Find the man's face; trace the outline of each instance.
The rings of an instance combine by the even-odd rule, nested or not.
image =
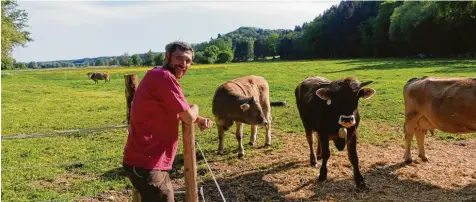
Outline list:
[[[191,66],[192,62],[192,53],[193,52],[189,51],[176,50],[176,51],[172,53],[169,56],[169,53],[166,53],[169,67],[172,71],[176,77],[178,79],[182,78],[185,74],[189,67]]]

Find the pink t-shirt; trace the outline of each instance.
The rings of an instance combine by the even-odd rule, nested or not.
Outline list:
[[[190,106],[187,102],[184,96],[180,85],[174,75],[170,72],[162,67],[155,67],[147,72],[136,90],[132,104],[130,118],[129,134],[124,149],[124,163],[134,166],[149,169],[170,170],[171,168],[177,151],[178,143],[179,118],[178,113],[188,110]]]

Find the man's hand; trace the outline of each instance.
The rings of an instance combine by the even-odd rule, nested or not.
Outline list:
[[[210,119],[201,117],[197,117],[197,124],[201,131],[203,131],[203,130],[211,128],[213,126],[213,122]]]

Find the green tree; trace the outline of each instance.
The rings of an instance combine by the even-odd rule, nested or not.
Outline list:
[[[155,65],[158,66],[162,66],[164,63],[165,57],[164,53],[160,53],[156,55],[155,54],[154,61]]]
[[[142,60],[139,54],[134,54],[134,56],[133,54],[131,58],[132,60],[132,65],[136,66],[140,66],[142,64]]]
[[[207,58],[208,64],[212,64],[216,62],[219,54],[220,50],[217,46],[213,45],[206,47],[204,51],[204,56]]]
[[[97,59],[95,62],[95,66],[105,66],[106,64],[107,63],[103,60],[105,59]]]
[[[35,69],[39,68],[38,64],[34,61],[31,61],[28,66],[28,68]]]
[[[217,57],[218,59],[217,58],[217,63],[228,63],[232,61],[233,59],[233,53],[230,51],[226,51],[224,52],[220,52]]]
[[[201,64],[207,64],[208,62],[207,58],[206,58],[204,53],[201,51],[197,51],[196,53],[195,51],[194,59],[194,63]]]
[[[143,62],[143,65],[148,66],[154,66],[155,62],[154,60],[155,54],[150,50],[145,54]]]
[[[272,56],[273,58],[274,59],[277,54],[277,50],[279,39],[279,35],[277,33],[273,33],[266,39],[267,51],[268,55],[265,56]]]
[[[119,64],[122,66],[130,66],[129,60],[131,59],[131,58],[128,53],[124,53],[124,54],[120,56],[119,60]]]
[[[23,10],[17,8],[18,4],[14,1],[10,0],[1,0],[1,47],[2,69],[4,69],[3,64],[13,64],[10,58],[11,52],[14,48],[19,46],[24,47],[26,44],[26,42],[30,42],[34,40],[30,36],[30,32],[23,30],[28,27],[27,23],[28,19],[28,14]]]

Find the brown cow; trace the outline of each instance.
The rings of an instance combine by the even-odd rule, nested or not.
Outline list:
[[[110,76],[108,72],[88,72],[87,74],[89,79],[91,79],[95,81],[95,84],[98,84],[98,80],[105,80],[105,83],[108,82],[110,83]]]
[[[460,78],[438,77],[426,77],[419,78],[413,78],[408,81],[403,89],[405,109],[405,121],[404,125],[405,137],[405,147],[404,158],[406,163],[412,163],[410,148],[414,133],[416,135],[419,153],[419,157],[424,161],[428,161],[424,148],[424,139],[427,131],[433,132],[436,129],[444,132],[456,134],[462,134],[476,132],[476,78]]]
[[[253,145],[256,140],[257,130],[258,125],[262,126],[264,125],[266,129],[266,140],[264,146],[266,147],[271,145],[271,123],[272,119],[271,114],[271,106],[282,106],[282,102],[275,102],[271,103],[269,99],[269,86],[267,81],[261,76],[251,75],[234,79],[226,82],[217,87],[213,98],[212,109],[216,121],[219,139],[218,153],[223,154],[223,142],[224,134],[236,121],[236,137],[238,141],[238,158],[244,157],[244,150],[242,142],[243,132],[243,124],[247,124],[251,125],[252,134],[251,135],[249,144]]]

